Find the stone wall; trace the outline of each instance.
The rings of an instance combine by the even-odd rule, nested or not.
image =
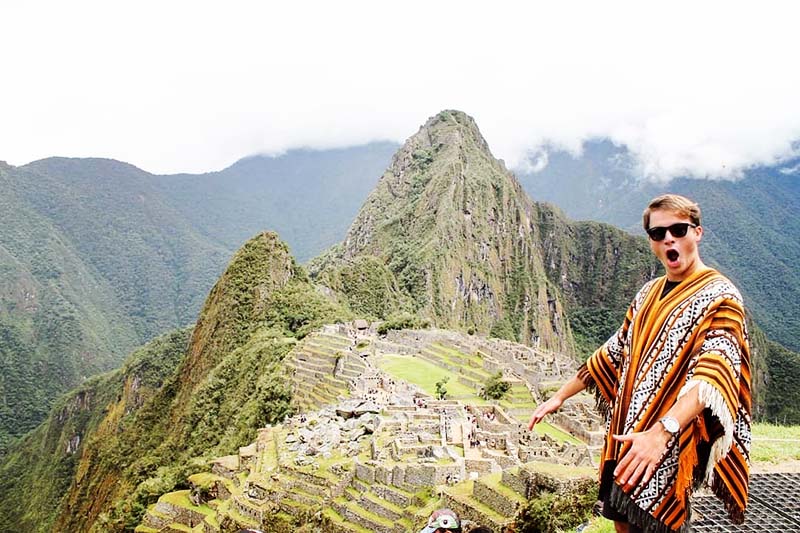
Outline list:
[[[519,502],[511,500],[477,479],[473,486],[473,496],[482,503],[486,505],[494,511],[505,516],[514,516],[519,506]]]

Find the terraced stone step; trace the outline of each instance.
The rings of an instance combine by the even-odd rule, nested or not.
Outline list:
[[[332,502],[333,509],[346,521],[354,523],[374,533],[396,533],[395,525],[392,521],[368,512],[352,501],[343,499],[337,499]]]
[[[506,517],[496,512],[470,495],[460,494],[445,490],[443,494],[444,502],[444,506],[453,510],[463,520],[467,519],[482,525],[487,526],[496,531],[503,531],[505,526],[511,521],[511,517]]]
[[[379,497],[370,491],[361,495],[358,501],[358,505],[363,509],[392,521],[396,521],[400,519],[404,516],[404,509]]]
[[[320,361],[315,359],[311,359],[306,361],[293,361],[292,368],[296,369],[300,369],[311,370],[326,374],[331,374],[334,370],[334,366],[330,364],[326,361]]]
[[[332,527],[332,533],[371,533],[370,530],[352,522],[348,522],[332,508],[323,509],[322,516],[328,520],[328,524]]]
[[[527,500],[510,487],[502,483],[502,473],[496,473],[480,478],[474,482],[472,496],[477,500],[500,514],[504,516],[511,517],[515,516],[517,510],[527,502]]]
[[[342,347],[346,348],[347,347],[353,345],[353,338],[345,335],[335,335],[327,333],[318,333],[311,336],[311,340],[327,343],[333,346]]]
[[[323,496],[327,496],[331,494],[331,489],[337,487],[341,489],[342,485],[349,482],[349,474],[343,478],[335,475],[329,471],[319,471],[307,472],[294,465],[286,464],[280,464],[280,476],[287,476],[291,479],[299,480],[308,492],[316,493]]]

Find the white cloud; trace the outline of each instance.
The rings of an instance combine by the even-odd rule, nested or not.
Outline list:
[[[699,176],[731,176],[747,165],[774,161],[791,153],[791,142],[800,139],[800,71],[793,66],[798,43],[794,26],[800,8],[793,3],[675,2],[658,6],[640,2],[493,3],[414,1],[394,2],[140,2],[125,4],[102,2],[6,2],[0,7],[3,80],[0,84],[0,158],[17,165],[49,155],[114,157],[159,173],[215,170],[253,152],[276,153],[295,146],[336,147],[378,139],[405,140],[430,116],[445,108],[462,109],[476,118],[495,155],[514,167],[539,146],[553,145],[579,151],[584,140],[602,135],[625,145],[639,158],[641,172],[655,178],[689,173]]]
[[[787,175],[799,174],[800,176],[800,164],[798,164],[791,167],[787,167],[783,168],[780,169],[780,173]]]

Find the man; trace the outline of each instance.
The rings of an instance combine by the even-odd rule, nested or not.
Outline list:
[[[430,517],[426,526],[419,533],[462,533],[461,524],[456,514],[451,509],[439,509],[441,510],[434,511]]]
[[[600,492],[604,516],[612,520],[618,533],[689,531],[689,493],[704,480],[723,502],[733,522],[742,523],[747,500],[750,439],[750,356],[741,295],[729,280],[703,264],[697,249],[703,235],[700,209],[695,202],[678,195],[663,195],[652,200],[643,214],[643,225],[648,235],[651,250],[663,265],[667,274],[645,284],[631,303],[621,328],[585,362],[576,376],[536,409],[530,420],[530,429],[548,414],[557,410],[566,399],[586,388],[594,389],[606,418],[607,432],[600,463]]]

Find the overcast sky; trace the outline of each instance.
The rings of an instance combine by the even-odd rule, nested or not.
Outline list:
[[[629,147],[641,160],[641,172],[652,177],[729,175],[747,166],[788,157],[800,134],[799,2],[782,2],[649,2],[486,2],[412,1],[152,2],[4,0],[0,6],[0,159],[18,165],[49,156],[112,157],[156,173],[216,171],[251,153],[277,153],[293,147],[337,147],[385,139],[402,142],[441,109],[461,109],[474,117],[496,156],[515,167],[544,143],[579,150],[583,139],[606,136]]]

